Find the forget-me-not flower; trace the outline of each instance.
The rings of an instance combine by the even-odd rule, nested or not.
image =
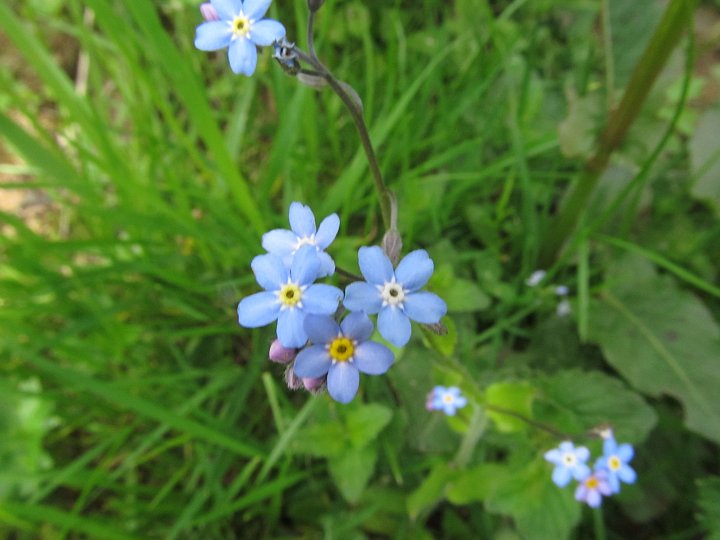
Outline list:
[[[277,337],[283,346],[289,348],[299,348],[306,344],[307,336],[304,326],[304,319],[307,314],[333,315],[343,297],[342,291],[336,287],[324,284],[312,284],[319,274],[320,262],[313,247],[305,246],[297,252],[289,270],[278,256],[271,254],[260,255],[254,258],[251,265],[257,281],[265,291],[244,298],[238,305],[238,320],[241,325],[247,327],[259,327],[269,324],[277,319]]]
[[[457,409],[463,408],[467,403],[467,399],[461,395],[460,389],[456,387],[450,387],[436,386],[432,391],[428,398],[427,404],[427,408],[431,410],[442,410],[446,415],[455,416]]]
[[[218,20],[209,20],[199,25],[196,30],[195,45],[199,50],[212,51],[228,48],[228,58],[232,71],[237,74],[241,73],[248,76],[254,73],[257,61],[257,46],[269,46],[285,36],[286,30],[280,22],[270,19],[262,19],[270,6],[271,0],[211,0],[211,5]],[[211,11],[206,8],[202,13],[205,18]]]
[[[427,324],[437,324],[447,311],[446,303],[438,296],[432,293],[419,290],[426,284],[434,270],[433,262],[425,250],[415,250],[404,257],[394,271],[391,262],[380,247],[360,247],[358,254],[359,267],[366,282],[355,282],[346,287],[345,307],[352,311],[363,311],[369,314],[378,313],[378,329],[381,335],[395,346],[402,347],[409,341],[411,333],[410,319]]]
[[[555,465],[552,475],[552,479],[555,484],[560,487],[566,486],[572,478],[580,482],[590,475],[590,469],[586,463],[590,456],[589,449],[583,446],[575,447],[571,441],[563,441],[559,446],[545,453],[544,458]]]
[[[633,468],[628,464],[632,459],[634,455],[634,448],[629,444],[618,445],[613,436],[603,440],[603,455],[597,461],[595,465],[595,470],[602,470],[606,471],[608,481],[613,493],[618,493],[620,490],[620,482],[631,484],[636,481],[637,475]]]
[[[312,344],[300,352],[296,358],[293,368],[296,375],[303,378],[318,378],[327,374],[327,389],[332,398],[341,403],[349,403],[355,396],[359,386],[359,372],[373,375],[384,374],[394,362],[394,356],[391,350],[384,345],[368,340],[373,332],[373,324],[365,313],[355,312],[347,315],[340,325],[330,317],[308,315],[305,320],[305,330]]]
[[[317,229],[314,214],[310,208],[298,202],[293,202],[289,209],[289,221],[292,230],[276,229],[264,234],[262,240],[262,246],[269,252],[282,258],[288,266],[291,264],[293,256],[302,246],[309,245],[314,247],[320,260],[320,272],[318,277],[324,277],[334,274],[335,266],[333,259],[324,251],[333,241],[338,233],[340,222],[338,214],[332,214],[324,218]]]
[[[612,494],[606,471],[599,470],[586,477],[577,487],[575,493],[575,499],[580,502],[585,502],[591,507],[596,508],[601,506],[602,496],[608,496]]]

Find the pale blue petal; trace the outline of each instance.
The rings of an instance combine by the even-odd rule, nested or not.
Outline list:
[[[363,342],[369,339],[373,332],[374,326],[372,322],[366,314],[362,312],[356,312],[348,314],[341,324],[342,333],[347,337],[358,342]]]
[[[397,280],[406,290],[413,291],[417,290],[424,286],[432,275],[434,268],[433,262],[429,257],[425,250],[415,250],[404,257],[400,262],[395,271],[395,275]]]
[[[272,254],[258,255],[251,261],[251,267],[258,283],[264,289],[270,291],[275,291],[280,289],[283,284],[287,283],[288,277],[288,271],[280,258]]]
[[[320,224],[315,237],[317,245],[322,249],[326,249],[335,239],[339,230],[340,222],[339,218],[337,214],[332,214],[326,217]]]
[[[603,453],[606,455],[611,455],[616,454],[617,450],[617,444],[614,438],[608,438],[603,440]]]
[[[583,462],[587,461],[588,460],[590,456],[590,452],[588,448],[583,446],[582,446],[575,448],[574,452],[578,461]]]
[[[363,311],[369,314],[374,314],[379,312],[382,306],[382,299],[379,291],[376,286],[363,282],[356,282],[351,284],[346,288],[344,304],[347,309],[351,311]]]
[[[570,481],[572,477],[571,472],[569,469],[563,466],[558,466],[553,470],[552,477],[552,481],[559,487],[563,487],[567,485]]]
[[[467,405],[467,400],[465,397],[461,396],[460,396],[455,399],[455,404],[458,408],[462,408]]]
[[[410,321],[400,308],[386,307],[380,311],[378,318],[378,329],[380,333],[384,338],[397,347],[401,347],[407,344],[410,338],[411,332],[411,328]]]
[[[271,0],[244,0],[243,5],[243,11],[250,19],[255,20],[261,19],[267,11],[271,3]]]
[[[588,477],[592,473],[589,467],[583,463],[578,463],[573,467],[572,472],[573,476],[577,481],[581,481]]]
[[[293,281],[302,285],[308,285],[317,279],[320,272],[321,263],[316,248],[310,245],[303,245],[295,254],[292,261],[291,274]]]
[[[248,39],[244,37],[239,37],[230,43],[228,51],[228,56],[230,65],[233,72],[237,74],[243,74],[250,77],[255,71],[257,60],[257,53],[256,46]]]
[[[335,264],[333,259],[327,253],[323,252],[318,252],[317,255],[319,259],[320,263],[319,277],[325,277],[333,275],[335,271]]]
[[[297,241],[297,236],[291,231],[283,229],[275,229],[264,234],[262,238],[262,247],[270,253],[283,257],[290,255],[294,249]]]
[[[362,274],[369,283],[375,285],[383,285],[391,280],[394,276],[391,262],[383,252],[381,248],[377,246],[361,247],[358,252],[359,266]]]
[[[385,373],[394,362],[394,356],[391,350],[387,347],[381,344],[371,341],[365,341],[356,346],[353,358],[357,369],[362,372],[373,375],[377,375]]]
[[[285,28],[280,22],[270,19],[263,19],[252,24],[250,33],[246,36],[258,46],[267,46],[271,45],[275,42],[280,40],[285,36],[286,32]]]
[[[565,453],[570,452],[574,452],[575,448],[571,441],[564,441],[560,443],[559,448],[561,452]]]
[[[301,348],[307,341],[307,335],[304,329],[304,320],[305,314],[301,309],[291,308],[280,311],[278,318],[277,336],[283,346],[290,348]]]
[[[294,202],[290,204],[289,213],[289,220],[292,231],[300,238],[312,235],[316,233],[316,227],[314,215],[310,208],[298,202]]]
[[[610,473],[608,477],[608,483],[610,487],[611,492],[614,493],[619,493],[620,491],[620,482],[618,478],[614,473]]]
[[[600,506],[602,498],[600,493],[596,490],[589,490],[587,493],[586,501],[589,506],[593,508],[596,508]]]
[[[242,4],[241,0],[209,0],[221,19],[232,20],[239,14],[242,9]]]
[[[444,301],[438,296],[432,293],[422,291],[409,294],[404,298],[403,305],[405,312],[409,318],[418,322],[428,324],[433,324],[439,322],[442,317],[447,311],[447,307]]]
[[[304,327],[310,341],[316,344],[325,344],[330,342],[336,338],[340,333],[340,328],[333,318],[326,315],[319,315],[307,314],[304,323]]]
[[[624,482],[630,484],[634,483],[637,479],[637,475],[635,471],[629,466],[625,464],[621,467],[617,473],[618,477]]]
[[[253,328],[267,325],[274,321],[278,316],[280,309],[280,304],[277,297],[274,293],[266,292],[260,292],[242,299],[237,308],[238,318],[239,324],[245,327]]]
[[[560,463],[562,455],[561,451],[557,448],[555,448],[545,452],[544,456],[545,460],[556,464]]]
[[[332,361],[326,349],[323,345],[313,345],[304,349],[298,353],[293,366],[293,370],[298,377],[309,378],[317,378],[325,375],[332,365]]]
[[[330,285],[322,284],[315,284],[307,288],[303,293],[302,299],[303,309],[308,313],[320,315],[334,315],[343,296],[342,291],[338,288]]]
[[[227,47],[231,40],[232,32],[227,22],[219,21],[210,21],[201,24],[196,28],[195,47],[200,50],[207,51],[215,51]]]
[[[449,416],[454,416],[456,412],[456,411],[455,407],[453,403],[443,403],[443,405],[444,413]]]
[[[352,364],[348,362],[337,362],[329,368],[327,383],[327,388],[330,395],[333,399],[341,403],[349,403],[355,396],[359,386],[359,373],[356,367]]]
[[[634,450],[631,444],[623,444],[618,447],[617,451],[617,455],[621,460],[622,462],[626,463],[632,460],[634,454]]]

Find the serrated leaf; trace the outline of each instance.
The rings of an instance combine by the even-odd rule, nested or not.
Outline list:
[[[413,521],[422,513],[428,511],[438,503],[444,496],[445,487],[458,472],[443,462],[436,464],[417,489],[410,494],[407,501],[408,513]]]
[[[528,418],[532,418],[532,405],[535,389],[528,382],[501,382],[490,385],[486,390],[485,398],[487,403]],[[487,415],[493,420],[500,431],[509,432],[525,431],[529,427],[527,423],[515,417],[487,408]]]
[[[658,419],[654,411],[639,395],[628,388],[619,380],[599,372],[585,372],[578,370],[566,370],[543,378],[537,381],[537,385],[541,392],[535,407],[536,415],[547,423],[566,433],[580,433],[602,424],[608,423],[612,425],[618,440],[635,443],[643,441]]]
[[[611,284],[600,299],[591,304],[590,339],[600,345],[609,363],[638,389],[652,396],[669,395],[679,400],[685,411],[685,422],[687,427],[715,441],[720,441],[720,402],[717,398],[717,390],[720,386],[720,371],[716,363],[720,355],[720,331],[708,309],[693,295],[678,288],[674,280],[668,276],[658,276],[650,263],[634,255],[626,255],[608,270],[608,279]]]
[[[339,456],[328,459],[329,470],[334,482],[345,499],[351,503],[355,503],[359,500],[373,473],[377,457],[377,449],[372,446],[357,448],[349,448]]]
[[[392,419],[393,413],[389,408],[379,404],[371,404],[367,405],[362,405],[348,412],[345,419],[348,431],[351,444],[357,448],[365,446],[376,438],[379,433],[385,428]]]

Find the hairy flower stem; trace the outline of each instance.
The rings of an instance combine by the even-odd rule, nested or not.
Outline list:
[[[572,186],[556,220],[545,235],[545,241],[541,251],[540,262],[541,268],[551,266],[565,242],[573,233],[592,193],[609,162],[611,155],[620,145],[648,96],[653,85],[687,26],[697,0],[671,0],[654,34],[635,68],[619,105],[610,116],[608,123],[599,140],[595,154],[586,164],[585,169],[576,183]]]
[[[348,90],[349,86],[336,78],[331,72],[319,59],[314,51],[313,33],[314,17],[314,12],[310,12],[308,23],[308,42],[309,54],[293,45],[293,50],[298,59],[312,66],[319,76],[321,76],[338,96],[349,111],[358,132],[373,178],[376,191],[378,196],[384,226],[387,231],[394,225],[391,219],[391,213],[392,199],[389,190],[385,184],[363,115],[362,106]]]

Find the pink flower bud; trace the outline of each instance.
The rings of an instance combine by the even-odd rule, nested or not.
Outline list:
[[[287,385],[290,390],[297,390],[303,386],[303,380],[295,374],[293,370],[291,365],[288,365],[285,372],[285,380]]]
[[[271,344],[268,355],[270,360],[279,363],[285,364],[293,360],[297,353],[297,349],[284,347],[278,339],[275,339]]]
[[[200,11],[203,18],[207,21],[216,21],[221,20],[217,12],[213,6],[209,3],[204,3],[200,5]]]
[[[306,390],[310,391],[314,391],[320,388],[325,382],[325,377],[321,377],[319,378],[302,378],[302,382]]]

